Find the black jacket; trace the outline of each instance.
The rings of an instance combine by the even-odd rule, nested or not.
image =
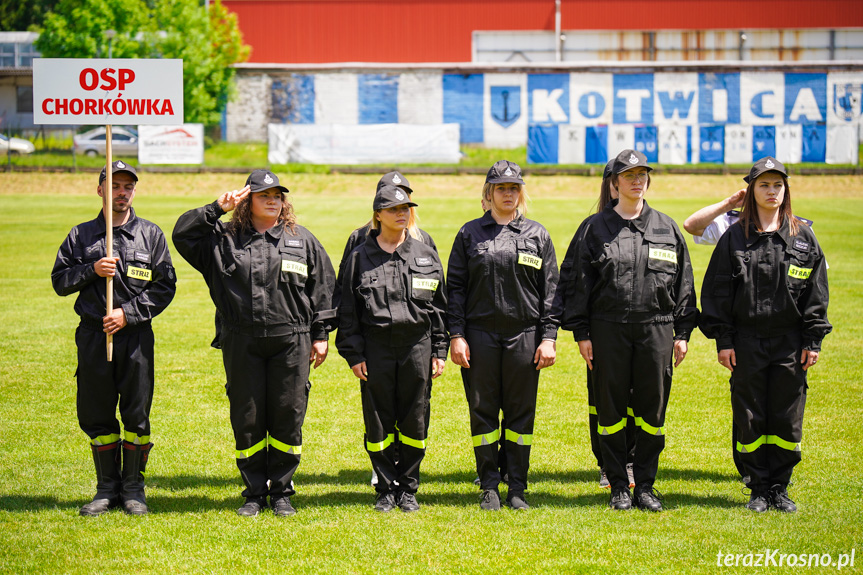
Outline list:
[[[391,254],[381,249],[377,242],[378,232],[373,231],[366,241],[348,255],[342,275],[342,292],[354,296],[343,300],[339,309],[339,327],[335,343],[339,352],[351,366],[365,361],[365,342],[369,340],[381,345],[396,347],[410,346],[431,336],[433,358],[446,359],[449,344],[445,322],[447,303],[442,265],[435,250],[428,245],[409,237]]]
[[[120,258],[114,278],[114,308],[122,307],[129,327],[147,324],[170,304],[176,291],[176,277],[165,238],[160,228],[151,222],[137,217],[134,209],[130,209],[129,219],[125,224],[113,229],[113,256]],[[79,292],[74,308],[82,323],[94,329],[102,330],[102,320],[106,313],[106,280],[97,275],[93,267],[95,262],[106,256],[106,229],[104,219],[101,212],[95,219],[74,227],[60,246],[51,275],[53,287],[57,294],[63,296]]]
[[[573,239],[562,267],[566,283],[559,288],[556,312],[561,314],[561,324],[564,329],[572,330],[577,341],[590,339],[589,327],[591,318],[619,323],[674,323],[675,339],[688,340],[697,322],[698,314],[692,269],[684,237],[672,219],[653,209],[645,202],[640,216],[631,220],[622,219],[614,210],[618,200],[613,200],[600,212],[586,219]]]
[[[342,289],[341,282],[344,270],[347,264],[348,257],[353,250],[362,245],[367,240],[371,227],[370,223],[353,231],[350,235],[346,243],[341,261],[340,260],[336,284],[333,290],[332,306],[334,310],[338,311],[341,300]],[[418,230],[421,242],[427,245],[437,252],[436,244],[428,233],[421,229]]]
[[[172,238],[179,253],[203,275],[224,328],[256,337],[280,336],[295,333],[310,333],[314,340],[327,340],[327,326],[333,321],[334,313],[330,305],[335,273],[322,244],[306,229],[296,224],[294,236],[279,224],[263,233],[254,232],[237,236],[230,233],[219,219],[224,213],[216,201],[203,207],[187,212],[180,217],[174,229]]]
[[[552,317],[552,305],[558,280],[558,272],[554,248],[550,236],[543,226],[522,216],[503,226],[498,225],[488,211],[483,217],[466,223],[456,235],[448,264],[447,278],[448,296],[448,325],[451,336],[464,336],[466,327],[495,333],[512,334],[531,329],[538,329],[544,339],[556,339],[558,320]]]
[[[800,224],[797,236],[790,236],[786,221],[776,232],[759,232],[750,223],[749,238],[745,237],[742,223],[733,224],[719,241],[713,252],[702,287],[702,312],[699,327],[708,338],[716,339],[718,350],[732,349],[734,336],[740,332],[766,339],[799,329],[802,334],[804,350],[820,351],[822,340],[832,329],[826,314],[829,299],[825,257],[810,226]]]

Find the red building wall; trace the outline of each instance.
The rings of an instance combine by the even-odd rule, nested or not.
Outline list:
[[[253,47],[250,63],[406,62],[471,62],[471,43],[473,30],[554,30],[555,0],[224,0],[223,4],[238,15],[245,42]],[[611,30],[839,28],[863,26],[863,0],[562,0],[562,30]]]

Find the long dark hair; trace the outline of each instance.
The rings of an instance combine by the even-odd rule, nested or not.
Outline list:
[[[743,205],[740,217],[740,223],[744,228],[745,236],[748,240],[750,223],[754,223],[757,231],[763,231],[763,227],[758,215],[754,189],[757,178],[749,182],[746,191],[743,201]],[[783,201],[779,208],[780,218],[780,227],[785,221],[789,222],[789,235],[794,236],[798,234],[799,228],[798,220],[794,216],[792,211],[790,190],[787,177],[780,172],[774,171],[765,173],[776,174],[782,178],[784,189],[784,194]]]
[[[227,227],[229,232],[234,235],[238,235],[248,233],[253,229],[252,220],[251,203],[252,195],[250,192],[246,197],[241,200],[234,210],[232,217]],[[282,207],[279,215],[278,220],[291,235],[295,235],[295,227],[297,220],[292,205],[283,192],[280,192]]]

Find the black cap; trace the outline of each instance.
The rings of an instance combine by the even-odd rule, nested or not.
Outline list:
[[[397,186],[389,185],[382,185],[376,192],[373,204],[373,209],[375,211],[405,204],[412,208],[418,205],[410,200],[410,196],[404,191]]]
[[[523,185],[521,168],[516,164],[507,160],[500,160],[493,165],[488,172],[486,179],[486,183],[496,184],[501,183],[515,183]]]
[[[272,188],[276,188],[280,189],[282,193],[286,194],[290,191],[285,187],[280,185],[278,177],[270,171],[265,169],[255,169],[246,180],[246,185],[250,186],[250,193],[261,192]]]
[[[120,172],[124,172],[128,173],[133,177],[135,181],[138,181],[137,173],[134,167],[125,163],[120,160],[118,160],[112,163],[112,175]],[[99,178],[99,184],[101,185],[106,178],[106,170],[103,166]]]
[[[771,156],[768,156],[757,161],[752,167],[748,175],[743,178],[746,183],[750,183],[763,173],[771,171],[775,171],[780,173],[787,177],[788,175],[785,166],[775,158]]]
[[[384,185],[397,186],[411,194],[413,193],[408,180],[401,174],[397,171],[391,171],[383,176],[379,181],[377,185],[377,191]]]
[[[602,176],[604,180],[612,176],[612,172],[613,166],[616,161],[616,157],[609,160],[606,165],[603,172],[603,176]]]
[[[654,168],[649,166],[648,161],[645,155],[637,150],[629,149],[625,149],[617,155],[614,159],[612,170],[613,174],[619,174],[625,171],[639,167],[643,167],[650,171]]]

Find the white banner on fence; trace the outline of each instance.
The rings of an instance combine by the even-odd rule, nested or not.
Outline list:
[[[130,124],[173,125],[182,123],[184,117],[182,59],[58,59],[38,58],[33,60],[33,73],[34,123],[67,125]]]
[[[140,164],[204,164],[204,124],[184,124],[180,126],[153,126],[143,125],[139,126],[138,159]]]
[[[299,163],[322,164],[424,163],[458,163],[460,159],[459,141],[460,129],[459,124],[446,124],[430,126],[399,124],[338,125],[301,124],[268,124],[269,145],[268,160],[271,164]]]
[[[859,144],[857,136],[857,130],[851,125],[832,125],[827,127],[827,152],[826,163],[831,164],[852,164],[856,165],[858,162],[858,150]]]

